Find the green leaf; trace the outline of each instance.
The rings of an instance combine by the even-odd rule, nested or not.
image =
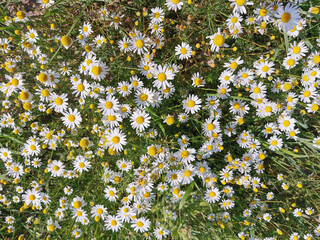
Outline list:
[[[186,201],[188,197],[192,191],[193,190],[194,182],[192,182],[189,186],[186,192],[182,198],[182,200],[180,202],[179,206],[179,210],[181,210]]]

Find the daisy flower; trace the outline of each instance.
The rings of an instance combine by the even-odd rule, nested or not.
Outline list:
[[[24,169],[22,164],[20,163],[12,163],[9,167],[8,169],[7,167],[8,174],[10,177],[17,178],[19,179],[24,173]]]
[[[153,81],[154,86],[158,88],[159,89],[164,89],[167,87],[169,87],[169,80],[173,80],[175,75],[174,74],[170,69],[169,71],[169,66],[163,66],[159,65],[156,67],[152,68],[151,72],[156,80]]]
[[[84,23],[83,25],[79,30],[80,34],[86,37],[87,37],[93,32],[92,29],[91,24],[89,23]]]
[[[118,29],[120,24],[121,24],[121,18],[125,15],[121,15],[117,13],[114,13],[109,17],[113,20],[110,22],[110,26],[115,26],[113,27],[117,30]]]
[[[105,222],[105,226],[108,230],[112,230],[112,232],[118,232],[122,226],[122,222],[117,216],[109,215],[108,215]]]
[[[28,15],[30,15],[26,12],[22,11],[18,11],[16,14],[16,16],[15,21],[18,22],[25,22],[29,21]]]
[[[201,77],[199,72],[193,74],[191,79],[192,81],[192,86],[197,87],[203,87],[205,83],[205,79],[204,81],[203,77]]]
[[[50,172],[52,177],[57,177],[62,176],[62,174],[64,170],[64,164],[60,161],[55,160],[51,161],[48,165],[47,170],[48,168],[48,172]]]
[[[99,102],[98,107],[102,113],[102,114],[107,115],[112,115],[119,111],[120,106],[119,103],[118,99],[111,95],[110,95],[105,99],[99,99]]]
[[[232,3],[229,5],[234,6],[233,11],[233,12],[237,12],[241,14],[245,14],[247,13],[246,8],[246,6],[253,5],[253,3],[252,2],[248,2],[248,0],[228,0]]]
[[[117,189],[113,187],[109,186],[107,188],[106,187],[104,191],[105,193],[105,198],[111,202],[115,202],[118,197],[116,194],[117,193]]]
[[[89,94],[90,88],[90,84],[85,80],[83,81],[79,80],[76,82],[72,84],[74,85],[70,88],[74,91],[72,93],[77,97],[79,97],[83,99],[87,97]]]
[[[189,95],[184,101],[183,99],[183,108],[185,111],[187,115],[190,111],[190,113],[193,114],[197,112],[201,109],[201,99],[197,97],[198,96],[191,94],[193,95]]]
[[[297,60],[301,59],[302,57],[306,56],[306,53],[308,53],[308,49],[304,42],[302,41],[297,44],[295,40],[294,43],[292,43],[290,44],[290,48],[288,50],[288,55],[292,57]]]
[[[158,24],[162,22],[163,22],[165,14],[164,15],[164,10],[162,8],[158,7],[151,9],[151,13],[149,15],[151,18],[151,22],[154,23]]]
[[[132,49],[132,43],[129,38],[124,37],[123,39],[118,42],[118,46],[121,52],[122,52],[126,53],[131,51]]]
[[[236,59],[231,58],[228,62],[224,63],[224,67],[228,68],[227,69],[227,70],[234,71],[235,71],[238,66],[244,63],[244,61],[240,59],[242,58],[240,57],[239,57]]]
[[[37,0],[37,3],[40,4],[41,7],[44,8],[48,8],[54,4],[54,0]]]
[[[134,230],[136,232],[145,232],[149,230],[151,224],[150,220],[143,217],[139,218],[135,218],[131,225],[131,226]]]
[[[147,52],[148,52],[148,48],[150,45],[150,39],[143,34],[139,32],[136,32],[135,35],[132,40],[132,46],[133,52],[139,54],[137,55],[141,55]]]
[[[221,197],[219,189],[215,187],[213,187],[211,188],[206,190],[205,195],[205,197],[204,195],[206,201],[210,203],[215,203],[219,201]]]
[[[40,205],[40,200],[41,198],[40,193],[34,190],[27,190],[23,195],[22,193],[22,198],[24,202],[26,205],[30,205],[35,206],[35,207]]]
[[[63,93],[62,95],[59,95],[55,93],[51,93],[49,97],[51,102],[49,105],[52,108],[57,112],[62,112],[66,110],[67,109],[68,101],[67,94]]]
[[[269,75],[269,76],[273,73],[275,69],[273,68],[274,64],[274,63],[270,61],[271,62],[265,61],[261,61],[255,64],[255,68],[257,69],[256,74],[262,78],[268,77],[266,76]]]
[[[108,133],[106,138],[109,143],[109,144],[112,148],[118,152],[123,150],[123,146],[126,145],[127,141],[126,140],[126,135],[119,130],[119,128],[116,128],[112,130]]]
[[[154,101],[155,93],[153,91],[147,88],[143,88],[143,87],[139,89],[138,89],[135,94],[135,101],[137,105],[137,107],[141,107],[143,108],[148,106],[153,103],[154,103],[155,99]]]
[[[37,34],[36,30],[32,29],[30,29],[26,34],[25,38],[26,36],[29,43],[30,42],[32,44],[36,42],[38,39],[39,41],[38,32]]]
[[[218,32],[213,35],[205,37],[209,39],[210,39],[211,51],[214,52],[218,52],[221,47],[228,47],[230,46],[225,43],[225,34],[220,32],[221,31],[219,27],[218,30]]]
[[[181,60],[185,59],[189,59],[191,57],[192,53],[192,49],[190,45],[183,42],[182,41],[181,45],[179,45],[175,47],[176,55],[179,56],[180,61]]]
[[[91,163],[84,158],[84,157],[79,155],[79,156],[76,157],[75,161],[73,161],[74,170],[80,172],[78,173],[82,173],[84,171],[89,171],[90,166],[91,168]]]
[[[147,128],[150,126],[150,122],[151,118],[150,116],[145,110],[137,109],[138,110],[134,111],[130,118],[131,122],[131,124],[132,128],[137,130],[141,132],[142,132]]]
[[[104,7],[100,9],[99,12],[101,19],[105,20],[108,16],[109,14],[109,12],[106,7]]]
[[[283,143],[282,139],[281,139],[276,136],[272,136],[272,137],[268,139],[269,146],[270,150],[274,151],[275,150],[279,150],[281,147],[282,149]]]
[[[89,73],[92,78],[99,81],[105,78],[106,74],[109,70],[109,69],[106,64],[100,61],[93,61],[89,66]]]
[[[118,83],[118,87],[117,89],[119,93],[120,94],[125,97],[131,94],[131,90],[133,86],[131,84],[124,81]]]
[[[301,18],[299,12],[299,7],[297,6],[292,5],[289,3],[284,7],[279,7],[278,11],[275,17],[276,18],[275,25],[278,26],[279,29],[287,32],[293,28],[293,26],[298,24]]]
[[[166,0],[165,6],[166,5],[170,11],[171,10],[172,10],[176,12],[177,10],[181,10],[181,9],[183,5],[183,1],[181,0]]]

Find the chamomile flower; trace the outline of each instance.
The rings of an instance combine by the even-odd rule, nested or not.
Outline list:
[[[85,22],[81,28],[79,30],[80,34],[86,37],[87,37],[93,32],[91,24],[87,22]]]
[[[153,75],[156,80],[153,81],[154,86],[158,88],[159,89],[166,89],[164,88],[171,86],[169,85],[169,81],[173,80],[175,75],[174,74],[169,68],[169,66],[163,66],[159,65],[156,67],[152,68],[152,71],[151,71]]]
[[[294,59],[298,60],[303,57],[307,55],[306,54],[308,51],[308,49],[304,42],[302,41],[297,44],[295,40],[294,43],[291,43],[289,48],[288,51],[289,56],[293,57]]]
[[[147,52],[148,52],[148,48],[150,45],[150,41],[148,37],[147,37],[143,34],[139,32],[136,32],[135,37],[133,37],[132,42],[132,46],[133,52],[139,54],[137,55],[142,55]]]
[[[89,73],[92,79],[100,81],[105,78],[106,74],[109,70],[109,69],[105,63],[100,61],[93,61],[89,66]]]
[[[278,11],[275,17],[276,18],[275,25],[279,27],[279,29],[287,32],[293,28],[293,26],[298,24],[301,18],[299,14],[299,7],[289,3],[284,7],[280,6],[278,9]]]
[[[149,15],[151,18],[151,22],[158,24],[164,21],[164,15],[165,17],[164,11],[163,9],[159,7],[156,7],[151,9],[151,13]]]
[[[136,232],[145,232],[149,230],[151,224],[150,220],[143,217],[135,219],[134,220],[131,225],[131,226],[135,231]]]
[[[255,64],[256,71],[257,69],[256,74],[262,78],[264,78],[270,75],[274,72],[275,69],[273,68],[274,64],[274,63],[270,61],[271,62],[265,61],[261,61]]]
[[[184,101],[183,99],[183,108],[187,114],[189,113],[194,114],[200,110],[201,108],[201,99],[197,97],[198,96],[191,94],[193,95],[189,95]]]
[[[223,47],[228,47],[230,46],[225,43],[225,34],[220,32],[221,31],[219,27],[218,30],[218,32],[213,35],[205,37],[209,39],[210,39],[211,51],[213,52],[217,52]]]
[[[175,47],[176,55],[180,57],[179,58],[180,60],[189,59],[191,57],[192,53],[192,49],[190,45],[184,42],[182,42],[181,45],[178,45]]]
[[[150,126],[150,122],[151,118],[149,115],[145,110],[137,109],[138,110],[134,111],[130,118],[131,122],[131,126],[135,129],[142,132],[147,128]]]
[[[114,129],[109,132],[111,133],[108,133],[106,139],[108,140],[109,144],[113,149],[117,151],[121,151],[123,150],[123,146],[125,146],[127,142],[126,140],[126,136],[122,131],[117,128]]]
[[[211,188],[206,190],[205,195],[205,197],[204,195],[206,201],[210,203],[215,203],[219,201],[221,197],[221,195],[219,189],[215,187],[213,187]]]
[[[123,39],[118,42],[118,46],[121,52],[127,53],[128,52],[132,51],[132,43],[129,38],[124,37]]]
[[[31,29],[26,33],[26,35],[28,42],[30,42],[32,44],[36,42],[37,42],[38,38],[39,40],[38,33],[35,31],[37,30]]]
[[[112,232],[118,232],[122,227],[122,222],[117,216],[109,215],[108,215],[105,222],[105,226],[108,230],[112,230]]]
[[[40,205],[40,200],[41,198],[40,193],[34,190],[26,190],[24,194],[22,194],[22,198],[23,200],[26,205],[30,205],[35,206],[35,207]]]
[[[104,220],[106,218],[108,211],[107,213],[107,208],[102,205],[96,205],[91,208],[91,214],[94,219],[95,217],[95,220],[100,219]]]
[[[48,105],[55,110],[57,112],[62,112],[66,110],[67,109],[68,101],[67,94],[63,93],[62,95],[59,95],[55,93],[51,93],[49,97],[50,97],[50,102],[52,102]]]
[[[37,0],[37,3],[40,4],[41,7],[43,8],[47,8],[51,7],[54,3],[54,0]]]
[[[22,164],[20,163],[12,163],[7,170],[8,170],[8,175],[11,177],[16,178],[20,178],[24,173],[24,169]]]
[[[249,0],[228,0],[232,3],[229,5],[234,6],[233,11],[233,12],[237,12],[241,14],[245,14],[247,13],[246,6],[253,5],[253,3],[248,1]]]
[[[73,163],[74,166],[74,170],[80,172],[78,173],[82,173],[84,171],[89,171],[90,167],[91,167],[91,163],[84,158],[83,156],[79,155],[79,157],[78,155]]]
[[[183,1],[181,0],[166,0],[165,6],[166,5],[170,11],[171,10],[172,10],[176,12],[177,10],[181,10],[183,5]]]
[[[282,139],[277,137],[278,136],[272,136],[272,137],[268,139],[269,146],[270,150],[274,151],[275,150],[280,150],[278,149],[282,148],[283,144],[283,140]]]
[[[111,95],[110,95],[105,98],[107,99],[99,99],[99,102],[98,107],[102,113],[102,114],[106,115],[110,115],[114,114],[118,111],[120,106],[119,101],[118,99]]]

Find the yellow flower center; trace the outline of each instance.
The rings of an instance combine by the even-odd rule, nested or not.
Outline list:
[[[237,0],[235,1],[238,6],[243,6],[245,4],[246,0]]]
[[[288,59],[287,64],[289,66],[293,66],[295,63],[294,59]]]
[[[186,150],[185,150],[181,152],[181,157],[183,158],[187,158],[189,156],[189,152]]]
[[[144,122],[144,118],[141,116],[140,116],[136,118],[136,122],[139,124],[142,124]]]
[[[112,139],[112,141],[115,145],[116,144],[120,142],[120,138],[118,136],[114,136]]]
[[[140,39],[136,41],[136,45],[138,48],[142,48],[144,45],[144,41]]]
[[[141,222],[137,222],[137,226],[139,227],[143,227],[145,225]]]
[[[291,18],[291,14],[288,12],[284,12],[281,17],[281,21],[284,23],[288,23],[289,22]]]
[[[238,64],[236,62],[232,62],[230,65],[231,70],[232,69],[236,69]]]
[[[108,100],[105,104],[105,106],[107,109],[111,109],[113,107],[113,103],[109,101]]]
[[[78,209],[81,208],[82,204],[80,201],[75,201],[73,205],[74,207],[74,208]]]
[[[80,84],[77,86],[77,90],[80,92],[84,91],[85,88],[83,84]]]
[[[67,36],[63,36],[62,38],[61,36],[61,41],[62,45],[67,47],[70,46],[71,42],[71,38]]]
[[[146,101],[148,99],[148,95],[146,94],[141,94],[139,98],[140,98],[141,101]]]
[[[267,14],[267,10],[263,8],[264,9],[260,9],[259,11],[259,15],[262,17],[266,16]]]
[[[91,70],[92,73],[97,76],[101,74],[102,72],[102,68],[99,66],[93,66]]]
[[[13,86],[17,86],[19,84],[19,80],[15,78],[14,77],[11,81],[11,83]]]
[[[47,97],[48,97],[50,93],[47,89],[43,89],[41,92],[42,96]]]
[[[16,172],[18,172],[20,170],[18,166],[14,166],[16,167],[13,167],[13,171]]]
[[[84,148],[88,147],[89,143],[89,140],[85,138],[82,138],[80,141],[80,145],[83,149]]]
[[[29,197],[30,202],[31,201],[34,201],[36,199],[35,195],[31,194]]]
[[[218,46],[222,46],[224,44],[225,40],[223,36],[221,35],[216,35],[213,40],[214,45]]]
[[[303,97],[310,97],[311,93],[308,89],[307,91],[305,91],[303,95],[305,96]]]
[[[187,104],[187,106],[191,108],[195,106],[195,101],[191,100],[189,100]]]
[[[63,100],[60,98],[58,97],[55,99],[55,103],[58,105],[62,105],[63,104]]]
[[[187,53],[187,49],[183,47],[183,49],[182,47],[180,51],[181,53],[182,54],[186,54]]]
[[[186,177],[190,177],[191,175],[191,171],[190,170],[186,170],[184,173],[185,178]]]
[[[260,88],[259,87],[255,87],[253,91],[255,94],[261,93],[260,92]]]
[[[160,73],[158,76],[158,80],[162,82],[166,80],[166,74],[164,73]]]
[[[267,66],[263,66],[262,69],[263,72],[267,72],[269,69],[269,67]]]
[[[211,191],[209,194],[209,195],[211,198],[215,197],[216,193],[215,195],[215,192]]]
[[[117,221],[116,220],[112,220],[111,223],[112,226],[116,226],[117,225]]]

